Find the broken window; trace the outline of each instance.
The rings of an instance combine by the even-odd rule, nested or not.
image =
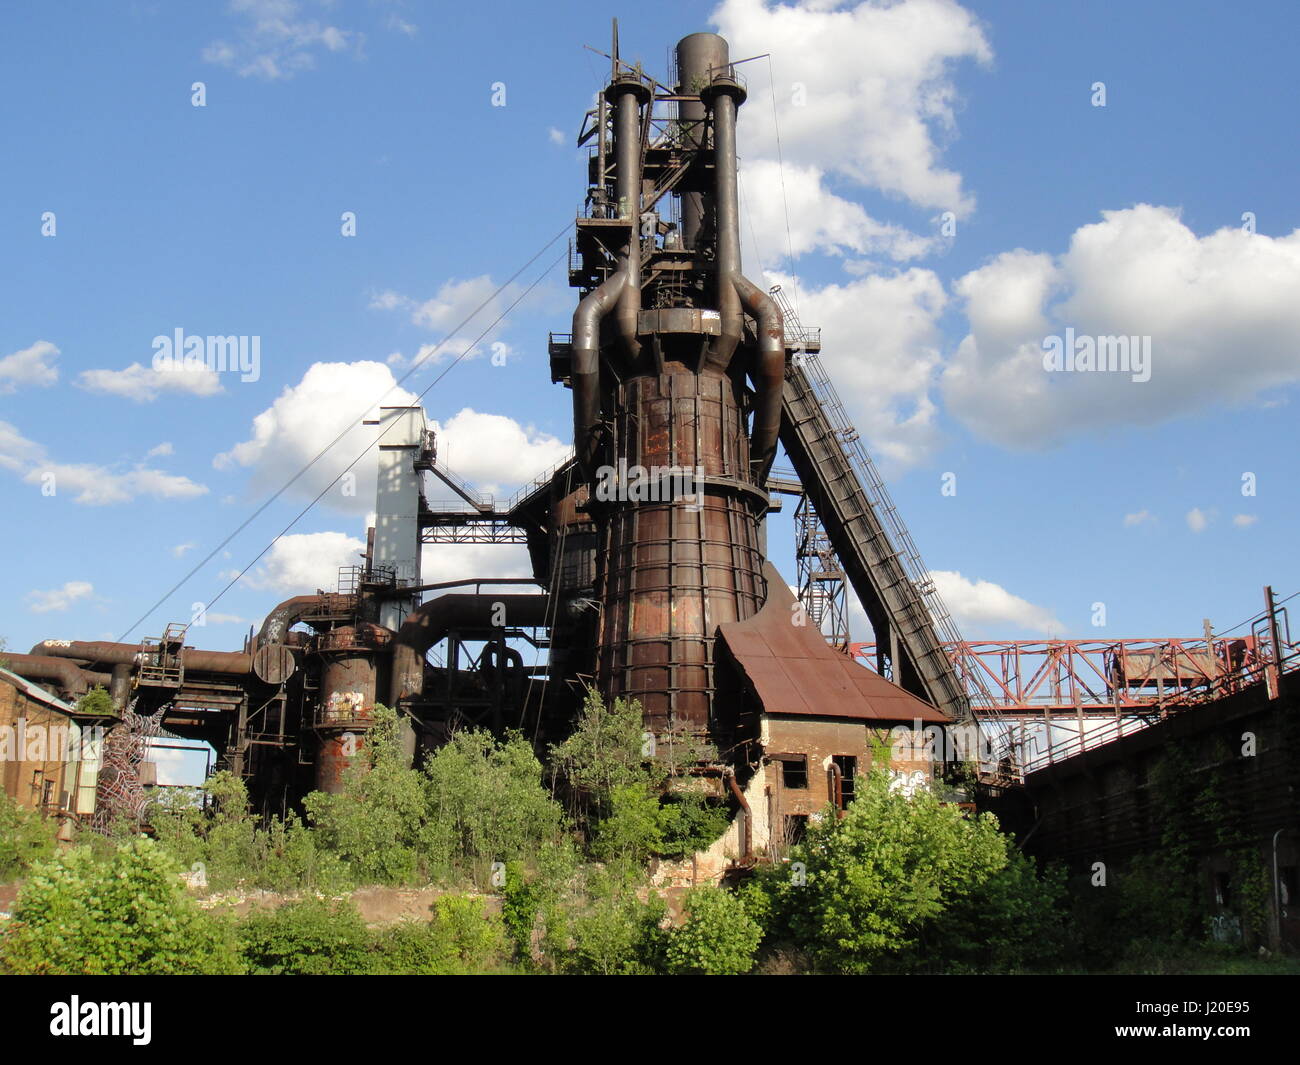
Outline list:
[[[1232,902],[1231,884],[1229,874],[1225,872],[1216,872],[1214,876],[1214,893],[1216,905],[1222,908],[1228,908]]]
[[[783,755],[774,759],[781,765],[782,775],[782,786],[789,790],[806,790],[808,785],[807,757],[803,755]]]
[[[840,809],[846,809],[852,801],[854,794],[854,781],[857,769],[857,760],[856,756],[836,755],[832,759],[834,765],[838,767],[840,782]]]
[[[786,815],[784,819],[784,828],[785,842],[787,846],[793,846],[802,842],[805,838],[808,821],[807,815]]]

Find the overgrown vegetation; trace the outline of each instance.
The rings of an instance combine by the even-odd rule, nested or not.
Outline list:
[[[168,975],[242,972],[230,925],[201,911],[184,893],[174,864],[156,843],[142,838],[117,847],[109,861],[97,861],[88,848],[76,848],[32,868],[20,894],[12,918],[0,939],[0,972],[60,975]]]
[[[771,870],[755,886],[769,897],[769,935],[802,952],[817,970],[850,973],[889,971],[1008,971],[1032,964],[1040,950],[1049,955],[1061,925],[1059,877],[1038,878],[1029,863],[1013,851],[1010,838],[1002,834],[990,814],[971,817],[922,788],[911,799],[890,790],[886,774],[874,773],[858,783],[857,794],[842,819],[827,817],[811,826],[806,841],[794,851],[789,868]]]
[[[662,750],[644,730],[639,703],[617,698],[608,708],[596,693],[588,693],[574,732],[563,744],[551,747],[549,760],[553,779],[567,797],[569,812],[589,842],[592,854],[600,861],[638,866],[653,857],[682,858],[708,846],[724,832],[731,817],[728,810],[684,786],[671,775],[672,762],[691,762],[697,753],[685,742],[670,737]],[[680,790],[670,790],[674,781]]]
[[[54,854],[56,826],[53,820],[19,806],[6,795],[0,792],[0,883],[16,878],[24,874],[33,865]]]
[[[103,686],[97,686],[92,688],[77,701],[76,708],[79,714],[103,716],[116,716],[116,709],[108,691]]]
[[[828,809],[784,862],[761,865],[736,885],[669,893],[650,886],[654,862],[688,856],[712,843],[727,827],[729,810],[699,794],[671,767],[685,760],[684,743],[656,747],[644,734],[638,705],[589,697],[571,738],[551,748],[545,768],[524,736],[461,731],[416,769],[405,763],[397,714],[380,707],[360,766],[348,771],[339,794],[309,796],[303,817],[255,818],[242,780],[218,772],[199,791],[169,791],[151,815],[152,840],[127,830],[56,855],[52,822],[0,798],[0,879],[26,878],[11,919],[0,932],[0,972],[36,973],[454,974],[504,972],[731,975],[750,972],[971,973],[1125,968],[1158,971],[1161,958],[1205,959],[1206,913],[1190,884],[1190,833],[1219,825],[1247,927],[1262,926],[1263,914],[1244,905],[1262,890],[1247,875],[1257,865],[1224,826],[1232,820],[1176,758],[1153,786],[1153,812],[1165,827],[1165,847],[1115,874],[1104,893],[1068,883],[1059,869],[1037,870],[989,815],[971,816],[923,788],[910,798],[892,790],[883,772],[862,777],[842,819]],[[440,886],[426,918],[368,928],[347,893],[360,885],[418,886]],[[289,900],[236,918],[223,911],[232,889],[277,891]],[[202,909],[185,883],[215,897]]]

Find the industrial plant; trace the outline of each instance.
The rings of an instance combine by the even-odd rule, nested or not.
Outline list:
[[[1097,860],[1123,861],[1151,847],[1163,830],[1148,798],[1153,774],[1175,740],[1233,811],[1234,846],[1249,846],[1272,889],[1266,942],[1274,949],[1299,946],[1299,654],[1271,588],[1249,633],[1137,640],[963,641],[823,364],[818,324],[801,322],[789,292],[757,282],[741,260],[737,116],[747,99],[745,64],[716,33],[693,33],[676,43],[675,69],[659,78],[610,49],[608,81],[581,127],[590,169],[567,260],[574,313],[546,338],[551,388],[571,393],[573,455],[505,500],[483,494],[445,461],[422,406],[387,406],[371,421],[378,489],[363,559],[340,572],[336,586],[280,602],[234,651],[204,649],[183,620],[136,644],[45,639],[25,653],[6,653],[0,704],[5,724],[58,718],[82,729],[106,724],[108,740],[70,768],[11,762],[3,769],[7,795],[72,823],[91,824],[127,807],[147,821],[149,744],[203,742],[215,765],[242,779],[257,815],[284,816],[313,792],[339,793],[352,767],[364,764],[377,704],[396,710],[410,763],[418,765],[461,728],[522,733],[540,751],[567,738],[588,694],[640,704],[647,750],[669,756],[675,788],[726,809],[730,827],[710,846],[661,874],[670,882],[716,883],[765,861],[780,861],[826,811],[844,811],[869,772],[884,769],[897,789],[932,788],[965,810],[993,810],[1027,853],[1085,871]],[[490,572],[430,583],[421,561],[447,544],[524,544],[532,581]],[[767,518],[786,507],[794,514],[797,582],[789,585],[768,553]],[[1232,898],[1221,838],[1192,840],[1206,892]],[[869,638],[848,632],[848,596],[858,597],[872,628]],[[112,707],[88,716],[78,701],[102,686]],[[1250,759],[1236,757],[1247,733],[1258,743]]]

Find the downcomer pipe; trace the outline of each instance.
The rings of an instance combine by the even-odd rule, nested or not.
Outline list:
[[[641,351],[637,333],[641,297],[640,242],[641,162],[640,103],[649,93],[639,80],[622,80],[610,85],[606,92],[615,109],[616,198],[620,215],[628,224],[628,238],[620,252],[616,271],[579,303],[573,318],[571,381],[574,409],[575,449],[583,475],[590,479],[593,475],[599,442],[601,397],[599,377],[600,322],[617,307],[618,332],[627,358],[634,361]]]
[[[745,92],[728,74],[717,78],[704,92],[713,114],[715,153],[719,308],[722,332],[709,361],[720,369],[726,369],[743,334],[743,309],[756,319],[759,348],[749,372],[757,397],[751,436],[751,472],[756,484],[763,484],[774,460],[780,427],[785,364],[784,316],[773,299],[741,274],[740,257],[736,125],[737,106],[744,100]]]
[[[617,315],[619,334],[628,360],[635,360],[640,352],[637,330],[641,299],[641,128],[640,103],[649,93],[638,79],[620,81],[611,86],[607,92],[615,106],[616,195],[620,216],[629,223],[628,240],[622,252],[620,270],[627,278],[620,292]]]

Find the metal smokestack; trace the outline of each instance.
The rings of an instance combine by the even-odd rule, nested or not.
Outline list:
[[[682,95],[698,96],[710,82],[715,72],[727,69],[729,62],[729,46],[725,39],[716,34],[703,32],[689,35],[678,42],[676,49],[678,79],[677,92]],[[702,100],[678,102],[678,119],[684,141],[695,149],[711,147],[707,125],[707,109]],[[680,194],[683,245],[689,249],[695,249],[709,209],[706,192],[691,191]]]

